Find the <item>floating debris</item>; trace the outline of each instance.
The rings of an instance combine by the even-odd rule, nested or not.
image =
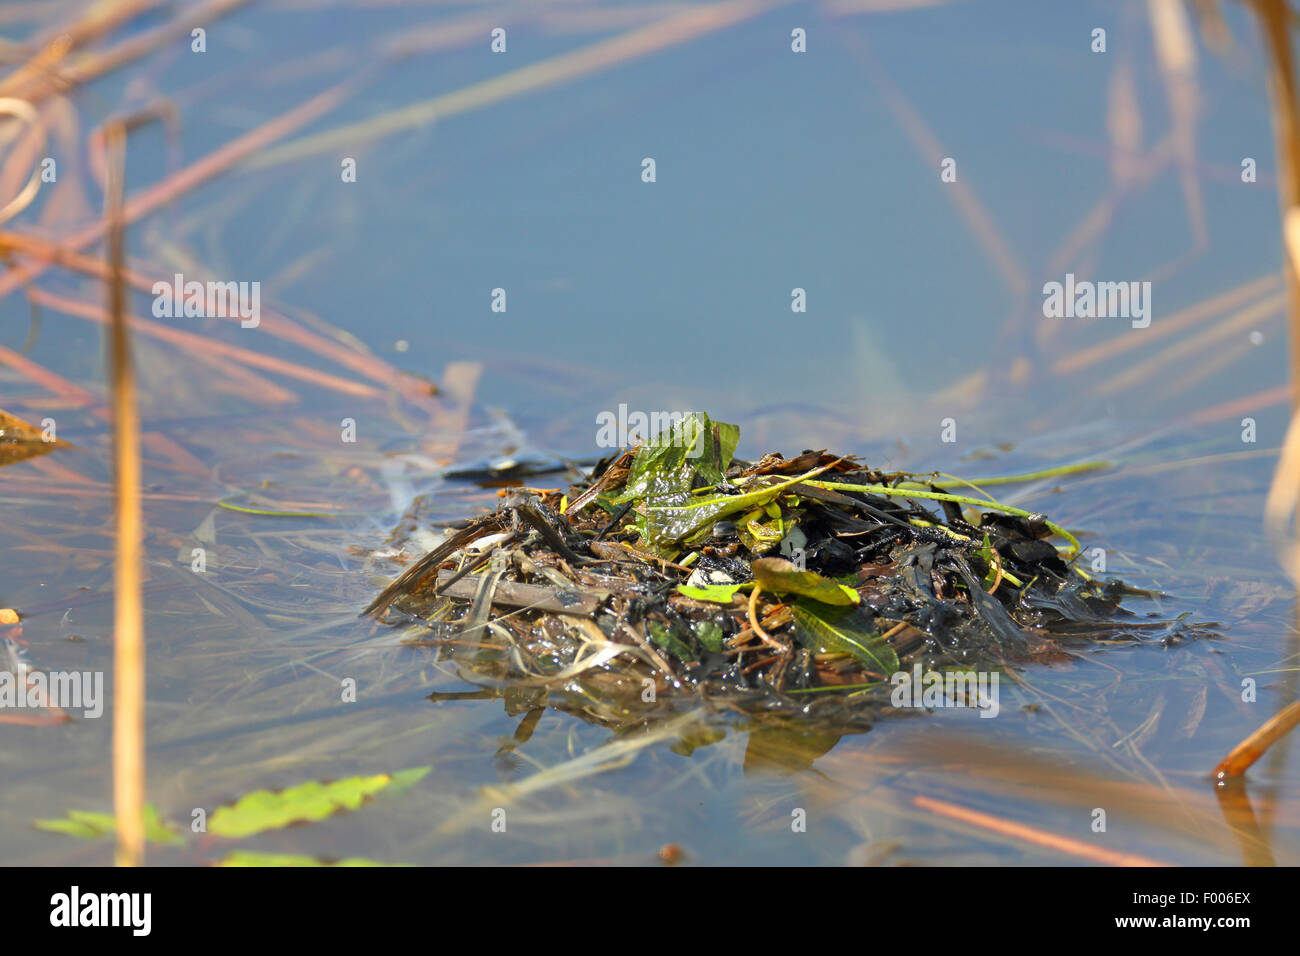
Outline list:
[[[55,448],[67,444],[50,438],[43,430],[1,410],[0,409],[0,467],[49,453]]]
[[[739,428],[694,413],[634,450],[601,461],[584,480],[565,491],[527,488],[504,489],[498,509],[453,525],[441,543],[407,568],[364,612],[416,626],[410,643],[441,647],[471,681],[499,688],[516,714],[550,703],[615,725],[673,707],[674,700],[707,701],[746,712],[834,713],[839,720],[869,720],[889,703],[894,675],[915,670],[998,671],[1017,664],[1061,659],[1083,642],[1178,638],[1165,621],[1139,622],[1119,604],[1123,595],[1146,593],[1094,579],[1076,566],[1079,541],[1044,516],[1001,504],[968,483],[939,477],[874,471],[853,457],[808,450],[790,460],[773,453],[751,462],[733,459]]]

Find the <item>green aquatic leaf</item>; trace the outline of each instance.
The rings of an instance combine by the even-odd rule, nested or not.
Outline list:
[[[697,641],[709,651],[716,653],[721,651],[724,639],[724,634],[719,624],[714,621],[699,621],[692,625],[692,630]]]
[[[996,565],[989,535],[986,532],[983,536],[983,543],[977,554],[988,570],[986,571],[983,582],[986,589],[992,586],[997,579]]]
[[[613,500],[617,502],[690,492],[698,476],[707,486],[721,483],[739,439],[739,426],[713,421],[705,413],[692,413],[659,433],[636,450],[623,493]]]
[[[754,489],[740,494],[717,494],[704,496],[687,494],[675,494],[647,501],[638,526],[642,536],[650,547],[662,554],[674,551],[683,543],[692,544],[704,537],[716,521],[734,513],[767,506],[783,493],[822,472],[825,468],[818,468],[801,475],[773,483],[765,483]]]
[[[236,850],[217,862],[216,866],[227,867],[367,867],[410,866],[410,864],[392,864],[360,858],[351,858],[330,862],[326,862],[307,855],[270,853]]]
[[[34,820],[33,825],[42,830],[60,833],[82,839],[98,840],[113,836],[116,831],[116,821],[112,814],[89,811],[70,810],[64,818]],[[174,845],[184,843],[183,837],[164,822],[155,806],[147,805],[144,811],[146,840],[153,843]]]
[[[874,630],[870,617],[859,608],[833,607],[801,597],[792,608],[797,638],[802,645],[816,651],[822,649],[849,654],[874,671],[887,677],[899,670],[898,653]]]
[[[693,599],[728,605],[732,603],[735,593],[740,589],[751,586],[751,581],[737,584],[695,586],[683,584],[678,585],[677,590],[680,594]]]
[[[674,507],[697,503],[691,492],[698,484],[707,487],[722,483],[739,438],[739,428],[734,425],[713,421],[704,413],[692,413],[662,432],[636,450],[624,490],[611,501],[618,503],[633,501],[638,503],[636,523],[642,538],[663,556],[672,550],[676,535],[672,528],[660,529],[659,517],[650,506]]]
[[[652,642],[656,645],[672,654],[684,662],[695,660],[697,656],[693,652],[691,648],[668,627],[659,622],[654,622],[649,625],[649,635]]]
[[[763,554],[777,547],[788,532],[780,506],[775,502],[771,502],[761,509],[755,509],[742,517],[738,531],[739,538],[744,546],[753,554]],[[761,519],[764,512],[770,520],[766,521]]]
[[[246,795],[233,804],[216,808],[208,822],[208,832],[218,836],[230,838],[242,837],[302,822],[322,820],[342,810],[355,810],[368,798],[386,790],[401,791],[423,777],[431,768],[423,767],[401,771],[397,773],[355,777],[327,783],[311,781],[280,791],[261,790]]]
[[[815,572],[800,569],[789,561],[781,558],[758,558],[751,563],[754,577],[764,590],[798,594],[829,605],[845,606],[859,604],[861,599],[855,590],[826,578]]]

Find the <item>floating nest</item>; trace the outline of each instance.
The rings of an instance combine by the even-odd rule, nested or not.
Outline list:
[[[1031,662],[1062,659],[1083,642],[1126,641],[1173,638],[1164,623],[1140,622],[1120,604],[1132,588],[1095,579],[1078,567],[1079,541],[1044,516],[1003,505],[958,479],[874,471],[853,457],[808,450],[790,460],[773,453],[751,462],[733,459],[739,429],[692,414],[644,445],[603,461],[568,490],[510,488],[496,510],[450,525],[441,544],[408,567],[365,611],[413,627],[408,643],[438,646],[468,680],[500,690],[515,713],[548,703],[615,725],[702,700],[749,714],[775,712],[867,723],[891,707],[891,688],[919,665],[924,671],[995,672]]]

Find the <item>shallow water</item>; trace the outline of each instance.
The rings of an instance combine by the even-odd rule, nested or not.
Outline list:
[[[176,825],[255,789],[432,766],[412,789],[324,821],[233,842],[205,838],[150,850],[153,862],[211,862],[233,849],[418,863],[651,862],[666,843],[703,863],[1089,863],[1108,851],[1173,863],[1297,863],[1296,742],[1287,740],[1256,765],[1243,787],[1215,789],[1207,773],[1234,744],[1294,697],[1295,599],[1262,527],[1262,505],[1287,417],[1271,387],[1286,381],[1276,281],[1198,318],[1181,311],[1280,269],[1269,121],[1253,24],[1229,10],[1239,52],[1222,58],[1198,46],[1192,193],[1172,162],[1117,189],[1127,153],[1109,142],[1108,113],[1131,101],[1143,116],[1137,153],[1147,157],[1173,123],[1143,4],[970,3],[881,14],[836,13],[844,4],[784,4],[635,60],[409,128],[280,163],[267,151],[131,227],[140,270],[262,282],[263,303],[315,330],[315,316],[396,367],[459,387],[441,402],[349,394],[259,368],[294,397],[283,403],[172,342],[138,338],[146,444],[149,799]],[[495,497],[437,477],[440,464],[545,456],[595,458],[598,413],[698,409],[742,426],[741,455],[825,447],[864,455],[873,466],[991,476],[1104,458],[1108,470],[1006,490],[1001,499],[1048,515],[1106,552],[1108,573],[1166,595],[1133,610],[1215,625],[1213,639],[1083,649],[1069,662],[1021,670],[993,721],[959,709],[899,718],[839,739],[798,726],[756,726],[683,707],[674,721],[626,735],[549,708],[521,743],[519,702],[480,691],[426,650],[356,616],[399,566],[374,557],[414,495],[427,492],[427,515],[455,519]],[[680,10],[622,7],[625,22],[570,4],[509,4],[507,53],[492,55],[478,9],[333,6],[329,15],[255,3],[207,29],[208,53],[162,49],[73,95],[82,130],[161,91],[179,104],[182,166],[355,72],[387,44],[431,26],[439,48],[378,69],[335,110],[295,135],[331,130],[594,44]],[[28,657],[40,668],[111,673],[112,551],[107,428],[90,403],[58,398],[11,367],[0,367],[0,406],[33,422],[50,415],[72,448],[0,470],[0,605],[20,610]],[[112,847],[35,830],[32,819],[110,807],[109,719],[0,727],[0,858],[10,863],[107,863]],[[47,305],[29,336],[29,304],[13,293],[0,300],[0,343],[101,396],[99,327]],[[1043,318],[1039,288],[1069,271],[1101,281],[1152,281],[1152,322]],[[364,375],[254,328],[181,317],[160,323],[361,382]],[[28,210],[13,227],[64,237],[93,217],[100,193],[85,181]],[[169,173],[161,131],[147,126],[130,140],[129,185],[138,192]],[[65,270],[49,270],[36,287],[78,300],[102,302],[102,286]],[[1107,196],[1116,200],[1109,228],[1071,253],[1070,235]],[[338,513],[332,518],[267,517],[214,507],[220,501]],[[1007,831],[969,810],[1073,841],[1090,850]],[[1108,53],[1088,52],[1090,30],[1108,28]],[[789,52],[793,27],[808,30],[808,53]],[[957,183],[938,180],[943,156],[957,158]],[[1258,159],[1258,183],[1240,182],[1244,156]],[[357,182],[340,181],[341,157],[357,158]],[[808,312],[790,312],[793,288],[806,289]],[[656,158],[657,182],[640,181],[644,157]],[[1258,681],[1257,701],[1241,701],[1242,679]],[[507,311],[491,312],[493,289],[506,289]]]

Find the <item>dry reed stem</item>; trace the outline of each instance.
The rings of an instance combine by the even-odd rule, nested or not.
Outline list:
[[[380,397],[384,392],[379,388],[327,373],[254,350],[232,345],[148,319],[136,316],[125,319],[133,331],[174,344],[193,351],[205,351],[211,355],[217,355],[346,394],[370,398]],[[110,320],[103,307],[36,289],[29,294],[33,302],[73,316],[104,324]]]
[[[1018,302],[1028,293],[1030,286],[1026,271],[1010,244],[1002,235],[993,219],[972,189],[960,177],[943,192],[956,206],[967,226],[996,268],[1014,299]],[[845,30],[840,36],[853,58],[863,66],[897,121],[930,168],[938,170],[943,157],[950,155],[916,109],[870,54],[865,42],[857,33]]]
[[[913,802],[916,806],[955,820],[1048,849],[1113,866],[1128,866],[1156,867],[1169,865],[1137,855],[1119,852],[1049,832],[1038,828],[921,795],[914,795]]]
[[[250,155],[323,115],[339,105],[355,88],[357,80],[346,80],[316,95],[292,109],[242,135],[125,201],[123,208],[123,224],[129,225],[156,211],[192,189],[221,174]],[[39,262],[21,265],[0,277],[0,298],[12,293],[46,271],[48,263]],[[62,240],[61,245],[71,251],[78,252],[103,239],[106,229],[106,222],[100,221]]]
[[[250,168],[263,168],[344,147],[353,148],[366,141],[484,107],[525,93],[530,93],[640,58],[747,20],[790,0],[734,0],[686,10],[641,28],[465,87],[459,90],[421,101],[369,120],[351,124],[291,142],[249,161]]]
[[[409,398],[423,398],[437,392],[436,387],[417,377],[402,372],[378,356],[354,350],[330,338],[309,330],[296,321],[274,310],[263,307],[258,330],[302,347],[360,373],[373,381],[389,386],[395,385],[400,393]],[[65,244],[13,232],[0,232],[0,250],[11,249],[84,274],[107,280],[109,271],[102,260],[73,251]],[[171,277],[159,280],[134,270],[124,270],[124,277],[128,285],[150,294],[156,281],[172,281]],[[241,321],[238,315],[218,317],[234,322]]]
[[[1206,424],[1257,412],[1261,409],[1291,402],[1293,398],[1291,384],[1285,384],[1265,389],[1234,399],[1198,410],[1183,417],[1178,421],[1188,424]]]
[[[483,371],[483,363],[468,361],[447,363],[442,374],[442,399],[432,411],[423,448],[424,453],[440,461],[449,463],[455,459],[460,445],[467,430],[475,393]]]
[[[247,4],[250,0],[215,0],[197,7],[183,9],[180,16],[153,29],[127,39],[108,49],[72,57],[76,49],[110,31],[147,8],[160,5],[159,0],[142,0],[142,2],[92,5],[114,15],[58,31],[39,54],[0,82],[0,95],[16,96],[36,103],[55,93],[63,93],[100,77],[150,53],[166,44],[186,38],[194,27],[205,26]]]
[[[115,476],[115,524],[113,730],[113,785],[117,843],[115,859],[119,866],[138,866],[144,863],[145,840],[144,821],[145,764],[144,722],[145,676],[141,567],[142,555],[142,514],[139,494],[141,481],[136,377],[130,354],[129,332],[125,310],[126,290],[122,273],[125,254],[124,177],[126,130],[116,125],[108,131],[109,177],[105,203],[108,260],[113,273],[109,287],[108,312],[111,323],[108,376],[111,390]]]
[[[1248,301],[1277,291],[1283,286],[1277,274],[1268,274],[1179,310],[1144,330],[1142,336],[1120,336],[1074,352],[1057,360],[1050,369],[1053,375],[1075,373],[1105,360],[1135,349],[1145,347],[1152,342],[1194,326],[1219,313],[1239,306]]]
[[[23,355],[3,345],[0,345],[0,364],[7,365],[61,399],[67,400],[81,406],[98,404],[100,400],[95,394],[47,369]]]
[[[1222,346],[1237,336],[1243,338],[1271,317],[1283,311],[1287,306],[1287,298],[1281,293],[1264,298],[1220,320],[1208,328],[1169,345],[1162,350],[1098,384],[1094,393],[1101,396],[1110,395],[1129,389],[1143,388],[1156,379],[1157,374],[1171,365],[1176,366],[1166,374],[1182,374],[1178,364],[1204,349]]]
[[[1148,11],[1157,61],[1165,87],[1171,122],[1171,135],[1175,150],[1184,200],[1194,237],[1193,254],[1204,251],[1210,245],[1203,199],[1197,178],[1196,131],[1200,97],[1196,76],[1196,49],[1190,22],[1180,0],[1148,0]]]
[[[1261,757],[1266,750],[1300,724],[1300,701],[1295,701],[1284,708],[1234,748],[1215,769],[1213,777],[1223,780],[1241,776]]]
[[[45,124],[41,117],[31,105],[22,99],[9,97],[0,97],[0,113],[11,115],[26,124],[29,140],[24,146],[23,158],[39,157],[46,144]],[[38,161],[22,189],[0,209],[0,223],[10,220],[33,202],[41,187],[41,169]]]

